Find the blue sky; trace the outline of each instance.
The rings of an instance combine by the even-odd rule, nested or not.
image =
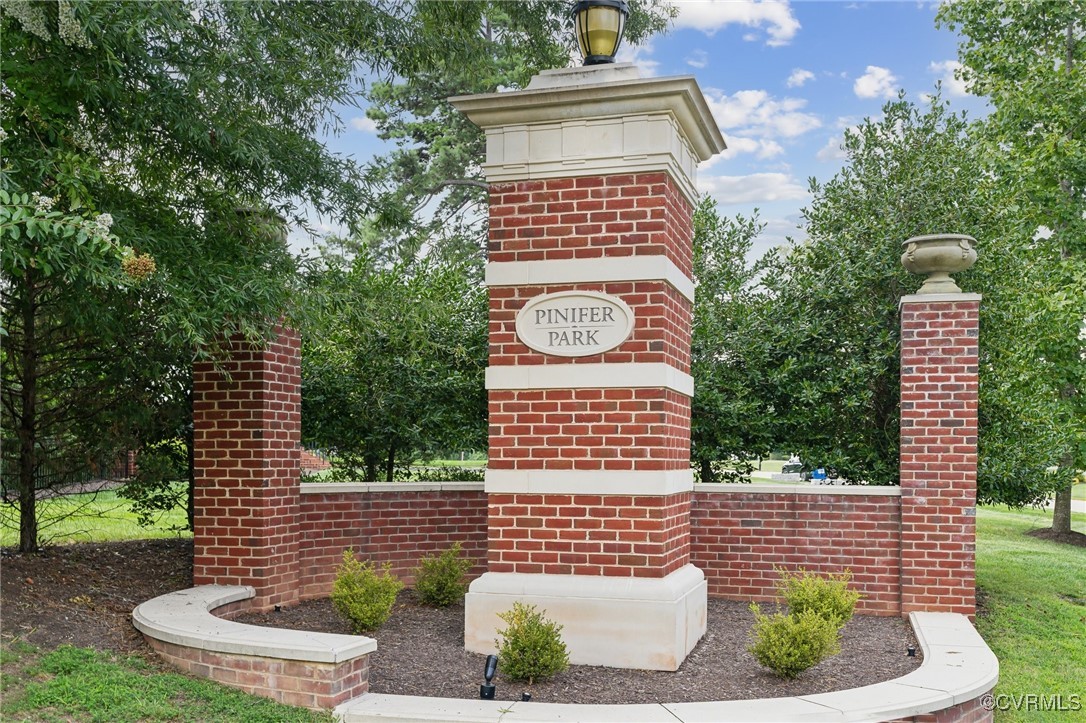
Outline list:
[[[935,29],[936,2],[789,2],[785,0],[675,0],[680,12],[672,31],[641,46],[624,46],[618,60],[636,62],[645,76],[695,75],[730,148],[699,168],[699,190],[716,198],[723,214],[752,213],[756,207],[767,226],[755,250],[761,252],[791,236],[802,238],[800,210],[809,200],[807,178],[829,179],[842,166],[840,143],[845,129],[868,117],[879,117],[882,105],[902,88],[913,102],[921,102],[942,79],[944,96],[956,110],[968,110],[971,118],[984,114],[984,102],[969,95],[953,76],[957,54],[957,37],[947,29]],[[370,122],[356,109],[349,109],[346,131],[331,146],[362,160],[382,149]]]

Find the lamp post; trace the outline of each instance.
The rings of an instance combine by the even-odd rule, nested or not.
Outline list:
[[[572,9],[578,43],[584,58],[584,65],[592,65],[612,63],[621,42],[628,13],[628,6],[625,0],[579,0]]]

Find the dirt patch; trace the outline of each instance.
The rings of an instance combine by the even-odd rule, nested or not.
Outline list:
[[[628,703],[690,702],[801,695],[858,687],[902,676],[919,666],[920,658],[907,656],[907,647],[917,645],[910,626],[901,618],[855,617],[842,632],[842,653],[817,665],[791,681],[782,680],[758,665],[746,648],[753,619],[746,603],[709,599],[708,632],[676,672],[625,670],[588,666],[572,666],[569,671],[533,686],[503,680],[499,663],[497,699],[517,700],[527,691],[535,702],[615,704]],[[464,611],[462,605],[439,610],[421,605],[411,590],[401,591],[389,622],[372,635],[379,647],[371,659],[370,690],[379,693],[477,699],[485,656],[463,650]],[[323,632],[350,633],[348,626],[335,612],[328,599],[310,601],[276,612],[244,615],[235,619],[252,624]]]
[[[799,695],[857,687],[897,677],[915,668],[921,661],[905,656],[908,645],[916,645],[910,626],[900,618],[855,617],[842,634],[842,654],[808,670],[793,681],[782,681],[759,666],[745,649],[752,618],[745,604],[713,599],[709,601],[709,631],[676,673],[577,666],[551,680],[529,686],[503,680],[500,671],[496,681],[499,700],[519,700],[523,692],[530,692],[534,701],[574,703],[634,703],[699,701]],[[4,551],[0,560],[0,632],[6,645],[20,639],[47,650],[66,644],[154,657],[130,622],[133,607],[153,597],[191,586],[192,542],[180,540],[146,540],[103,544],[76,544],[25,555]],[[379,648],[372,661],[371,690],[384,693],[475,699],[481,682],[484,656],[463,651],[463,608],[432,609],[419,604],[412,591],[402,591],[391,619],[375,635]],[[277,612],[243,617],[244,622],[288,628],[350,633],[327,600],[314,600]]]
[[[1058,533],[1049,528],[1044,528],[1029,531],[1026,534],[1032,537],[1067,545],[1082,547],[1086,547],[1086,535],[1080,532],[1074,531],[1063,533]]]
[[[20,640],[50,650],[63,644],[124,652],[150,651],[131,623],[131,612],[135,606],[156,596],[192,586],[192,543],[188,540],[137,540],[116,543],[67,545],[47,548],[39,553],[19,554],[4,550],[0,555],[0,632],[5,643]]]

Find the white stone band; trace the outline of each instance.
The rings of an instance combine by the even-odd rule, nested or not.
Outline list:
[[[982,295],[975,293],[935,293],[933,294],[912,294],[902,296],[899,300],[899,309],[903,304],[921,303],[973,302],[982,300]]]
[[[489,366],[485,373],[485,385],[487,390],[517,390],[599,388],[664,388],[692,397],[694,392],[693,377],[666,363],[599,363],[595,364],[554,364]]]
[[[580,283],[604,283],[630,281],[664,281],[674,288],[685,298],[693,304],[695,289],[693,281],[665,256],[635,256],[588,259],[506,262],[492,262],[487,264],[485,282],[488,286],[552,285]]]
[[[487,469],[485,475],[484,489],[487,493],[577,494],[660,496],[689,492],[694,488],[692,469],[650,471],[646,470],[505,470]]]

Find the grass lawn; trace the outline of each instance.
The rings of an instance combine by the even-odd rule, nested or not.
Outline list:
[[[91,493],[39,500],[39,526],[43,542],[47,544],[67,544],[75,542],[98,542],[154,538],[165,538],[192,535],[187,531],[179,532],[176,528],[184,528],[187,524],[184,511],[176,509],[165,515],[156,527],[141,527],[129,507],[129,502],[118,497],[114,491]],[[0,546],[18,545],[19,535],[18,506],[5,506],[0,506]]]
[[[3,645],[0,657],[2,664],[0,717],[4,720],[35,721],[81,721],[108,723],[148,721],[201,721],[294,722],[333,721],[331,713],[317,713],[252,696],[219,684],[174,673],[161,673],[139,657],[128,658],[67,646],[45,653],[19,641]]]
[[[1086,582],[1086,549],[1027,537],[1028,530],[1050,527],[1051,511],[1009,510],[1004,507],[983,507],[978,510],[977,583],[986,611],[977,617],[977,628],[1000,661],[1000,682],[995,690],[996,696],[1061,696],[1064,707],[1070,705],[1071,697],[1077,694],[1083,709],[1077,713],[1031,710],[996,711],[998,721],[1069,721],[1079,715],[1086,719]],[[1072,514],[1072,529],[1086,533],[1086,514]],[[1012,698],[996,699],[1014,708]]]

